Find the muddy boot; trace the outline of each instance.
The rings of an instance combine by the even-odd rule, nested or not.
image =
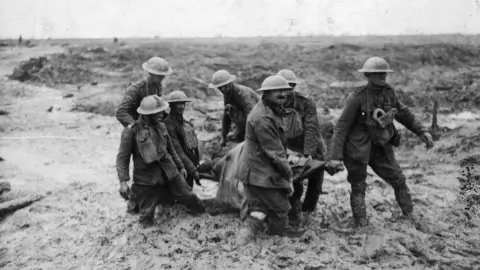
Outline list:
[[[262,228],[263,222],[263,221],[254,217],[250,216],[248,216],[244,222],[241,229],[240,230],[237,235],[236,239],[237,245],[242,246],[246,245],[247,244],[254,239],[258,231]]]
[[[140,213],[139,219],[139,223],[140,227],[145,228],[151,227],[154,223],[154,211],[149,211],[151,210],[144,212]]]
[[[206,212],[206,210],[201,200],[195,195],[189,195],[191,196],[187,196],[184,198],[179,200],[179,203],[186,207],[188,213],[189,212],[191,214],[201,214]]]
[[[306,229],[300,228],[295,228],[287,224],[287,217],[284,218],[280,217],[276,217],[270,216],[270,219],[268,223],[268,227],[267,234],[270,235],[286,236],[291,238],[300,237],[304,234],[305,230]]]
[[[130,198],[127,204],[127,213],[130,214],[138,214],[139,212],[139,207],[137,201],[131,197]]]
[[[291,200],[290,202],[292,207],[288,214],[289,225],[293,227],[301,227],[303,224],[303,218],[300,204],[300,200]]]
[[[352,190],[350,198],[351,207],[356,227],[365,227],[368,225],[368,221],[367,217],[365,199],[365,191],[358,190],[352,186]]]
[[[139,207],[137,199],[134,193],[132,192],[130,192],[129,201],[128,199],[127,206],[127,213],[130,214],[138,214],[139,212]]]
[[[297,227],[293,227],[287,224],[284,229],[284,235],[290,238],[295,238],[302,237],[306,230],[301,226]]]

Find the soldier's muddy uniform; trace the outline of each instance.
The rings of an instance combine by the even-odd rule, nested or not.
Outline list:
[[[155,94],[161,97],[163,92],[161,83],[149,83],[148,79],[144,78],[136,82],[128,88],[126,93],[117,109],[116,113],[116,117],[121,124],[125,127],[137,120],[140,117],[136,110],[139,107],[140,103],[144,97]]]
[[[321,133],[315,104],[312,99],[298,92],[294,92],[287,97],[284,107],[288,109],[293,109],[298,113],[293,117],[301,117],[298,119],[293,119],[289,132],[287,143],[287,147],[291,150],[312,158],[318,160],[324,160],[327,152],[327,147],[324,141]],[[322,188],[324,177],[324,171],[321,170],[308,176],[308,186],[303,205],[301,210],[305,212],[314,212],[319,196],[322,192]],[[290,219],[295,219],[295,216],[300,214],[300,200],[303,193],[303,186],[302,182],[294,182],[295,192],[290,198],[290,202],[292,206],[292,210],[290,214]]]
[[[169,115],[165,118],[164,122],[167,128],[175,149],[179,157],[184,165],[187,172],[187,177],[186,181],[189,186],[193,188],[193,184],[198,165],[200,160],[199,156],[198,141],[194,129],[193,125],[184,120],[183,116],[172,109]]]
[[[372,118],[372,113],[375,109],[380,108],[387,112],[394,108],[398,110],[395,119],[417,135],[422,134],[426,130],[415,118],[413,114],[399,99],[396,93],[388,84],[382,89],[369,84],[357,90],[348,97],[343,111],[334,129],[333,144],[331,152],[332,160],[343,160],[348,172],[348,180],[352,187],[350,199],[353,215],[357,224],[365,225],[367,221],[365,198],[367,170],[368,164],[374,172],[394,188],[395,197],[403,213],[408,216],[413,210],[411,195],[405,181],[405,177],[395,158],[393,146],[398,146],[399,140],[398,133],[391,122],[388,127],[394,135],[387,145],[382,145],[375,139],[381,131],[376,122]]]
[[[284,112],[278,105],[270,104],[265,100],[261,100],[254,108],[248,118],[246,133],[245,145],[238,164],[239,169],[237,175],[244,185],[248,208],[249,213],[254,212],[258,212],[265,213],[269,218],[269,231],[273,234],[283,231],[286,223],[288,213],[291,208],[288,198],[289,181],[292,176],[292,171],[287,160],[286,143],[286,134],[287,128],[283,121],[282,116]]]
[[[129,170],[130,157],[133,156],[134,167],[133,174],[133,184],[131,190],[134,196],[138,202],[140,214],[140,222],[147,224],[151,223],[154,216],[155,207],[160,203],[169,204],[179,203],[184,205],[191,210],[199,213],[206,212],[201,202],[184,180],[179,171],[184,167],[174,148],[166,128],[163,123],[148,126],[141,116],[139,119],[125,128],[121,136],[121,142],[117,158],[116,164],[118,176],[120,181],[130,181]]]
[[[256,92],[250,88],[242,85],[232,83],[232,87],[224,92],[224,104],[225,108],[224,113],[222,124],[222,138],[226,138],[228,133],[231,126],[232,120],[236,126],[236,140],[239,142],[244,141],[245,137],[246,122],[248,115],[254,106],[260,99]]]

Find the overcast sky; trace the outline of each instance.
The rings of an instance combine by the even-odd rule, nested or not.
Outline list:
[[[166,37],[258,36],[297,35],[337,35],[346,34],[355,35],[378,34],[382,35],[456,33],[480,34],[480,0],[296,0],[105,0],[0,0],[0,38],[17,37],[21,34],[25,37],[45,38],[76,37],[151,37],[155,36]]]

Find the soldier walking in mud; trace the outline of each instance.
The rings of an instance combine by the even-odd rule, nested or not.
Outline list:
[[[398,164],[395,158],[393,146],[398,147],[399,143],[399,135],[393,123],[393,118],[419,136],[429,149],[433,146],[432,137],[426,130],[415,118],[414,114],[402,103],[394,90],[386,81],[387,73],[393,72],[385,60],[378,57],[374,57],[367,60],[359,72],[363,72],[368,81],[367,85],[360,88],[354,92],[348,97],[343,111],[334,129],[330,165],[339,165],[342,161],[348,172],[347,180],[351,185],[351,191],[350,202],[356,227],[363,227],[368,225],[365,200],[367,169],[367,165],[371,167],[374,172],[394,188],[395,197],[404,215],[413,218],[413,208],[412,199],[406,183],[406,178]]]
[[[116,111],[116,117],[121,124],[125,127],[137,120],[139,117],[137,110],[143,98],[149,95],[155,95],[162,96],[163,92],[162,87],[162,82],[166,76],[171,74],[172,70],[167,61],[159,57],[152,57],[147,62],[143,63],[142,67],[147,74],[147,76],[130,86],[128,89]],[[133,214],[138,213],[138,204],[133,197],[128,201],[127,208],[127,212]]]
[[[205,213],[205,208],[200,200],[186,183],[184,179],[187,175],[186,171],[180,159],[176,153],[166,127],[162,121],[165,116],[165,111],[169,106],[167,102],[157,95],[150,95],[143,99],[137,111],[140,116],[139,119],[125,127],[122,133],[120,146],[116,161],[116,168],[120,183],[120,195],[127,200],[133,196],[138,203],[140,214],[139,223],[145,226],[153,225],[154,212],[157,204],[172,204],[179,203],[185,206],[194,213]],[[129,171],[130,157],[133,157],[134,168],[133,173],[133,183],[131,191],[126,183],[130,180]]]
[[[260,89],[263,93],[261,101],[256,104],[248,117],[246,127],[246,136],[244,148],[239,159],[236,177],[242,181],[247,202],[249,214],[237,236],[237,245],[244,245],[248,243],[262,226],[265,219],[268,218],[268,235],[295,236],[304,232],[288,226],[288,213],[291,208],[288,197],[293,193],[293,186],[292,171],[290,167],[286,149],[287,127],[284,122],[283,117],[285,112],[283,106],[285,102],[287,92],[292,91],[286,80],[281,76],[273,75],[264,80]]]
[[[284,105],[290,117],[287,144],[287,148],[294,151],[317,160],[324,160],[327,153],[327,147],[320,132],[320,125],[318,119],[316,106],[314,101],[310,98],[296,91],[288,91]],[[319,170],[308,176],[308,185],[303,205],[301,205],[301,197],[303,193],[303,183],[299,181],[294,182],[294,193],[290,198],[290,202],[292,209],[289,214],[289,219],[292,224],[299,225],[303,223],[301,212],[307,212],[307,218],[315,210],[320,194],[327,194],[322,190],[324,178],[324,170]],[[298,82],[296,76],[291,70],[283,69],[276,74],[286,79],[291,88],[294,90]]]
[[[147,74],[147,76],[130,86],[128,89],[116,111],[116,117],[121,124],[125,127],[138,119],[139,115],[136,111],[144,97],[151,95],[155,95],[162,96],[163,92],[162,86],[162,82],[166,76],[171,74],[172,70],[167,61],[159,57],[152,57],[147,62],[143,63],[142,67]]]
[[[166,98],[171,108],[169,115],[165,118],[164,122],[171,138],[175,149],[186,169],[187,173],[186,181],[189,186],[193,187],[194,180],[197,185],[201,185],[199,175],[197,171],[197,167],[199,164],[200,158],[198,146],[198,140],[195,133],[193,125],[183,119],[183,113],[185,109],[185,104],[190,101],[184,92],[180,91],[172,91]]]
[[[246,122],[248,115],[254,106],[259,100],[259,96],[251,88],[234,83],[236,76],[231,74],[225,70],[219,70],[213,74],[212,81],[209,85],[209,88],[216,88],[224,95],[224,106],[225,104],[222,126],[222,137],[221,146],[225,146],[228,139],[232,141],[240,142],[244,141],[245,137]],[[232,138],[227,138],[232,121],[233,121],[236,127],[236,131]]]

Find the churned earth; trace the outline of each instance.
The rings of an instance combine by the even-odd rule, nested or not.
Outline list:
[[[416,138],[402,131],[404,144],[397,150],[397,158],[405,172],[417,211],[423,218],[415,224],[402,218],[391,188],[370,170],[366,197],[371,226],[358,231],[352,229],[348,185],[345,172],[332,176],[326,175],[325,188],[330,193],[322,196],[305,235],[297,239],[271,237],[261,234],[255,242],[239,249],[235,244],[235,235],[240,225],[238,214],[189,216],[181,207],[158,207],[154,228],[142,229],[136,224],[136,217],[125,214],[126,203],[118,193],[115,159],[119,144],[121,126],[111,113],[128,83],[117,78],[123,72],[97,63],[104,77],[89,78],[78,87],[79,83],[40,83],[33,81],[20,82],[7,78],[20,61],[43,56],[51,59],[68,52],[69,46],[42,44],[34,47],[7,47],[0,50],[0,109],[9,113],[0,116],[0,178],[11,183],[11,191],[0,196],[1,202],[30,195],[45,196],[40,200],[0,219],[0,267],[4,269],[324,269],[480,269],[480,215],[471,209],[466,209],[465,196],[460,196],[462,174],[460,160],[480,152],[480,115],[472,102],[468,109],[442,102],[442,107],[456,107],[455,113],[447,111],[439,115],[438,141],[433,149],[426,151]],[[193,120],[203,137],[218,130],[222,102],[220,96],[208,93],[208,103],[202,94],[187,110],[188,118]],[[195,186],[194,191],[202,198],[215,197],[216,183],[202,179],[202,187]],[[326,122],[334,122],[340,111],[335,105],[327,112],[319,100],[319,113]],[[429,126],[432,116],[418,105],[415,113]],[[303,44],[302,50],[308,50],[308,44]],[[195,55],[207,52],[196,50]]]

